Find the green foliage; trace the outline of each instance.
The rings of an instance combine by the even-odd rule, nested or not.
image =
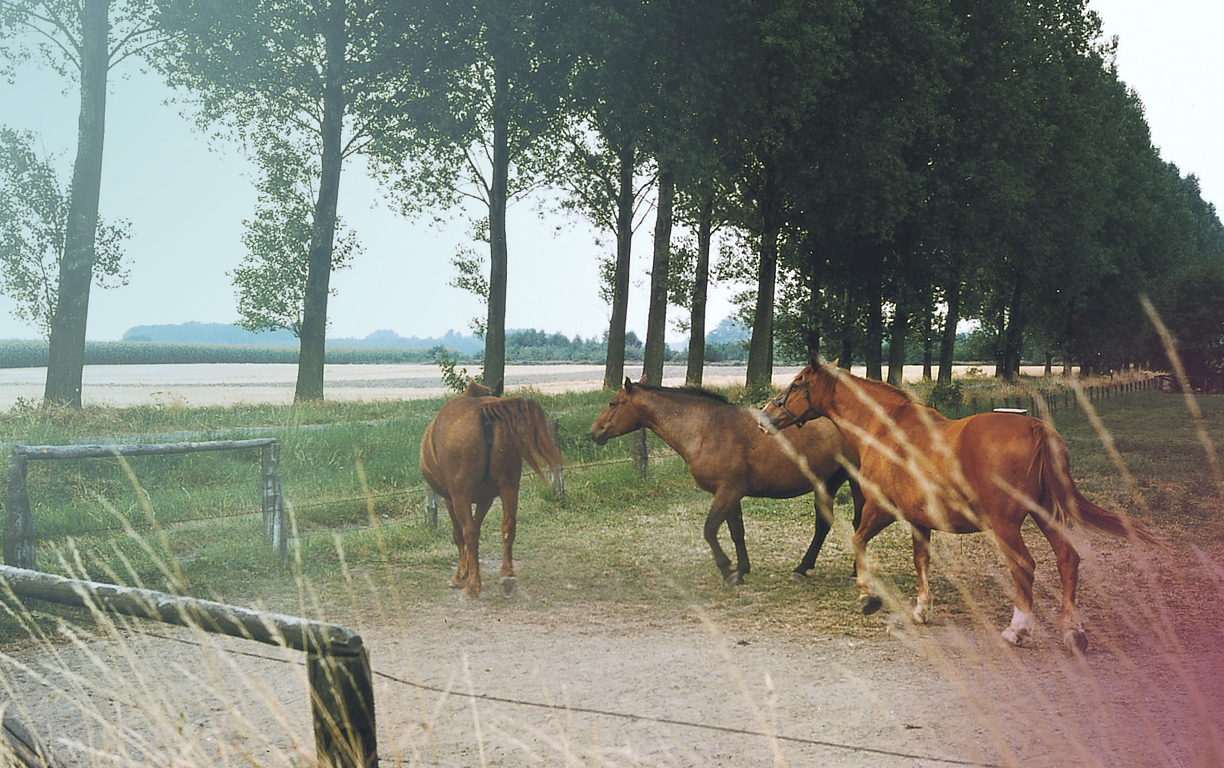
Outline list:
[[[456,372],[457,362],[444,347],[438,346],[429,350],[433,355],[435,363],[441,371],[443,382],[450,391],[460,394],[464,392],[469,382],[473,380],[467,373],[466,367]]]
[[[230,274],[237,291],[240,325],[247,330],[257,332],[285,328],[300,336],[302,326],[311,246],[320,240],[320,222],[315,222],[315,201],[312,195],[313,181],[319,177],[318,160],[301,147],[274,136],[260,147],[256,157],[261,176],[256,186],[260,193],[255,218],[247,221],[242,239],[247,251],[242,264]],[[338,221],[331,259],[333,271],[347,267],[353,256],[361,250],[354,232],[344,230]]]
[[[33,133],[0,129],[0,292],[15,300],[14,316],[32,326],[44,337],[48,336],[59,297],[60,266],[63,258],[68,219],[69,197],[57,177],[52,158],[40,157],[35,150],[37,138]],[[125,221],[110,226],[98,218],[93,267],[94,284],[103,289],[127,285],[128,270],[123,261],[122,243],[129,237],[129,225]]]

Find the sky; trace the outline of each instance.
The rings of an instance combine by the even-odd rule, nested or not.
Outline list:
[[[253,168],[237,147],[210,140],[177,105],[165,103],[175,95],[131,60],[111,72],[100,213],[106,220],[128,220],[132,235],[126,246],[131,277],[125,287],[91,292],[87,338],[93,341],[118,340],[132,326],[195,322],[236,323],[235,290],[228,274],[241,263],[243,221],[252,217],[256,198]],[[486,247],[472,242],[461,211],[438,226],[430,215],[408,220],[387,205],[387,197],[356,162],[346,166],[340,188],[340,214],[365,248],[349,268],[333,273],[328,338],[364,337],[381,329],[407,336],[436,337],[448,332],[471,333],[470,321],[485,312],[473,295],[448,284],[456,274],[450,260],[459,247]],[[1224,71],[1217,64],[1218,33],[1224,26],[1224,3],[1219,0],[1090,0],[1089,7],[1102,17],[1105,35],[1119,37],[1117,64],[1120,77],[1139,94],[1160,156],[1199,178],[1204,199],[1224,208],[1224,153],[1218,140],[1224,120]],[[516,202],[510,209],[507,329],[530,328],[586,338],[599,337],[607,330],[610,309],[599,297],[599,260],[611,255],[615,242],[578,219],[564,217],[538,198]],[[45,153],[57,157],[67,180],[74,154],[79,99],[74,85],[47,71],[26,67],[11,84],[0,80],[0,125],[39,133]],[[636,234],[628,327],[645,338],[651,221]],[[12,301],[0,296],[0,339],[38,339],[37,331],[11,316]],[[734,311],[729,298],[743,286],[718,285],[711,292],[709,328]],[[672,327],[669,341],[685,336]],[[672,306],[669,323],[680,313]]]

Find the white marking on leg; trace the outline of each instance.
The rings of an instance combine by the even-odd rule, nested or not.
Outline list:
[[[1018,608],[1014,608],[1013,618],[1010,625],[1001,635],[1013,646],[1021,647],[1032,644],[1034,639],[1033,632],[1035,623],[1031,615],[1022,611]]]

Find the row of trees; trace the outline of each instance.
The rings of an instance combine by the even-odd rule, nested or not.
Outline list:
[[[974,317],[994,331],[1001,372],[1015,371],[1024,339],[1091,367],[1111,366],[1153,354],[1136,344],[1145,327],[1136,294],[1145,289],[1175,327],[1197,328],[1206,360],[1219,355],[1223,293],[1198,289],[1223,282],[1224,230],[1196,186],[1152,148],[1139,99],[1116,78],[1110,45],[1083,0],[438,0],[405,3],[388,0],[0,0],[7,31],[23,24],[63,43],[42,50],[47,60],[77,66],[82,84],[81,142],[70,196],[93,199],[70,219],[61,265],[46,399],[79,403],[79,373],[62,383],[60,360],[80,355],[94,248],[106,70],[136,52],[195,100],[201,125],[245,142],[261,168],[259,208],[248,225],[248,263],[235,274],[245,315],[252,327],[291,326],[301,341],[296,399],[320,398],[330,274],[360,250],[335,216],[343,167],[360,154],[378,171],[406,215],[475,200],[474,236],[488,251],[460,253],[460,281],[486,298],[484,376],[500,380],[506,359],[506,205],[545,184],[563,191],[566,208],[587,217],[616,240],[615,253],[604,264],[611,312],[604,384],[614,388],[622,381],[633,232],[653,218],[649,318],[643,354],[648,382],[661,378],[669,303],[688,311],[690,381],[700,382],[707,285],[715,272],[745,282],[744,317],[751,322],[747,384],[767,386],[776,342],[829,349],[847,361],[861,352],[872,375],[881,376],[886,339],[892,363],[905,359],[907,338],[917,335],[948,378],[958,322]],[[732,244],[712,255],[720,230]]]

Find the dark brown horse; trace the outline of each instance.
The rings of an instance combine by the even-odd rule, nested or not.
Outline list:
[[[624,388],[616,394],[591,426],[590,436],[598,444],[644,427],[650,429],[681,456],[699,487],[715,496],[704,526],[704,535],[727,586],[739,584],[751,569],[745,544],[741,500],[745,497],[791,499],[814,491],[813,482],[776,440],[762,432],[756,410],[732,405],[719,394],[699,388],[672,388],[635,384],[626,378]],[[811,568],[832,523],[832,498],[849,476],[843,465],[857,463],[850,449],[829,421],[824,419],[809,430],[785,429],[784,433],[822,487],[815,493],[816,515],[815,534],[808,551],[795,573],[803,576]],[[735,569],[718,542],[718,532],[725,520],[736,548],[737,562]],[[857,509],[860,497],[854,487]]]
[[[463,590],[464,597],[479,597],[481,584],[478,550],[480,527],[495,498],[502,500],[502,526],[503,562],[501,570],[501,592],[505,597],[514,593],[515,583],[512,549],[516,531],[516,516],[523,459],[540,477],[547,479],[538,459],[546,461],[550,473],[559,477],[563,458],[551,438],[545,414],[538,402],[522,398],[499,399],[500,385],[494,391],[474,383],[464,395],[448,401],[427,426],[421,443],[420,468],[431,489],[445,500],[452,521],[454,541],[458,550],[458,565],[449,585]]]
[[[1135,521],[1090,503],[1080,492],[1069,474],[1069,453],[1057,431],[1039,419],[1017,414],[985,413],[953,421],[912,400],[908,394],[885,383],[864,379],[819,362],[814,354],[792,384],[765,408],[765,415],[779,428],[827,415],[860,455],[860,481],[866,502],[853,540],[861,605],[867,614],[881,607],[880,598],[872,595],[864,554],[869,540],[899,517],[911,523],[918,591],[914,620],[925,622],[931,601],[927,577],[931,531],[965,533],[991,530],[1008,564],[1016,589],[1013,620],[1002,636],[1017,647],[1033,641],[1032,591],[1035,563],[1021,536],[1021,524],[1030,514],[1056,554],[1062,588],[1061,627],[1066,648],[1082,652],[1088,645],[1076,608],[1079,557],[1067,535],[1068,519],[1113,535],[1153,542],[1156,538]]]

